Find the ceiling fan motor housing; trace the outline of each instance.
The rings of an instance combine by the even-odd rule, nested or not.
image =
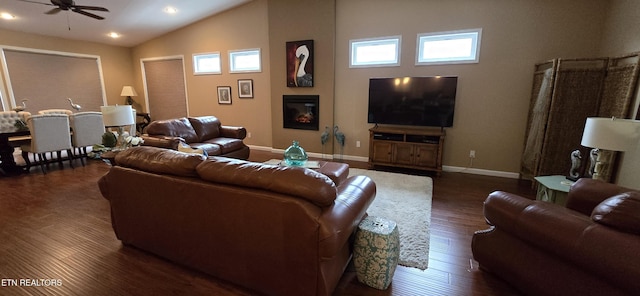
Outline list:
[[[51,0],[51,3],[54,5],[58,6],[60,9],[64,10],[68,10],[72,7],[70,6],[74,6],[75,4],[73,0]]]

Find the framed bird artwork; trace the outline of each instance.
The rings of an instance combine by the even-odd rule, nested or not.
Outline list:
[[[300,41],[292,41],[286,43],[287,80],[287,87],[314,87],[313,74],[314,68],[313,57],[314,55],[313,40],[304,40]]]

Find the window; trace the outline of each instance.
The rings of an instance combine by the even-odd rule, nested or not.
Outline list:
[[[73,53],[14,47],[2,47],[0,51],[2,58],[2,70],[6,80],[8,94],[5,98],[5,102],[0,103],[0,108],[4,104],[6,110],[10,110],[11,103],[20,104],[22,99],[28,98],[27,111],[37,115],[37,110],[52,109],[70,106],[66,98],[72,98],[74,102],[82,106],[82,111],[99,111],[101,106],[106,105],[106,98],[104,87],[103,73],[99,56],[87,55]],[[82,81],[81,86],[78,86],[78,81]]]
[[[219,74],[221,74],[221,67],[220,52],[215,52],[211,53],[194,54],[193,59],[194,75]]]
[[[350,67],[370,67],[393,66],[400,66],[400,50],[401,36],[390,36],[392,37],[387,37],[372,39],[368,39],[350,40]]]
[[[478,63],[479,59],[480,42],[481,38],[481,29],[444,32],[419,34],[417,38],[417,42],[416,65],[444,64],[461,63]]]
[[[229,61],[230,73],[253,72],[261,72],[261,68],[260,49],[250,49],[248,50],[241,50],[229,51]]]

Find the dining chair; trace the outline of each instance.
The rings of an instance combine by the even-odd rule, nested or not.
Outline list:
[[[69,116],[70,116],[74,113],[70,110],[66,109],[47,109],[38,111],[39,116],[40,115],[47,114],[65,114]]]
[[[45,153],[50,152],[57,152],[59,165],[62,167],[62,156],[61,151],[66,150],[70,165],[73,169],[73,157],[69,119],[69,116],[62,114],[45,114],[41,115],[33,115],[27,119],[27,125],[29,128],[31,136],[31,141],[30,145],[21,145],[22,155],[27,165],[26,170],[28,173],[32,165],[29,157],[29,153],[34,154],[34,160],[39,163],[43,174],[46,174],[45,167],[49,163],[45,157]]]
[[[38,111],[39,116],[40,115],[47,114],[64,114],[70,116],[74,113],[70,110],[64,109],[47,109]]]
[[[18,112],[12,111],[0,111],[0,129],[5,130],[14,128],[19,119],[24,123],[26,123],[26,119],[31,116],[31,112],[22,111]],[[24,144],[28,144],[30,140],[30,136],[17,136],[15,137],[11,137],[7,140],[9,140],[9,144],[13,147],[18,147]]]
[[[73,146],[78,152],[77,156],[79,157],[83,166],[84,166],[84,158],[87,157],[87,146],[92,146],[96,144],[100,144],[102,141],[102,136],[105,132],[105,127],[103,123],[103,117],[101,112],[96,112],[91,111],[87,112],[78,112],[70,116],[70,122],[72,133],[72,142]]]

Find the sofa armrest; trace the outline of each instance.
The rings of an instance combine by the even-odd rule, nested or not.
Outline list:
[[[597,180],[586,178],[581,178],[572,185],[567,197],[567,202],[566,207],[584,214],[590,216],[594,208],[603,201],[608,198],[621,193],[627,192],[632,190],[627,188]]]
[[[580,236],[585,228],[594,223],[589,216],[580,213],[555,204],[536,200],[531,200],[514,194],[498,191],[490,194],[484,204],[484,216],[490,224],[523,240],[535,244],[539,244],[543,247],[547,246],[551,249],[566,248],[565,244],[573,244]]]
[[[228,126],[224,126],[224,125],[220,127],[220,135],[223,137],[229,138],[244,139],[246,136],[246,130],[244,127]]]
[[[142,145],[145,146],[152,146],[162,148],[177,150],[180,143],[184,143],[185,141],[182,137],[160,136],[147,136],[143,135],[142,137],[144,141]]]
[[[331,206],[323,208],[321,216],[319,219],[320,225],[320,231],[319,235],[320,243],[320,257],[324,260],[331,260],[330,256],[335,256],[340,249],[347,243],[350,236],[354,233],[362,219],[366,216],[366,211],[375,198],[376,192],[376,185],[369,177],[363,176],[354,176],[349,178],[338,187],[338,195],[334,202]]]

